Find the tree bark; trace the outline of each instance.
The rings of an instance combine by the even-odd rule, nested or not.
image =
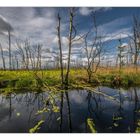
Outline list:
[[[58,15],[58,24],[57,31],[58,35],[57,33],[58,37],[58,39],[59,51],[60,59],[59,59],[61,71],[61,81],[62,87],[64,83],[64,79],[63,66],[63,59],[62,52],[61,39],[61,35],[60,31],[61,25],[61,18],[59,14]]]
[[[0,43],[0,46],[1,54],[3,65],[3,69],[6,70],[5,61],[4,54],[3,53],[3,49],[1,45]]]

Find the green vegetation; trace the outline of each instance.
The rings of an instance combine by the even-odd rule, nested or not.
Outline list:
[[[87,124],[89,128],[92,133],[96,133],[97,132],[95,128],[95,123],[94,125],[93,119],[89,118],[87,120]]]
[[[42,120],[38,122],[34,127],[29,130],[30,133],[34,133],[38,131],[39,130],[41,125],[44,123],[44,120]]]
[[[140,133],[140,120],[138,118],[136,125],[137,125],[136,129],[136,133]]]
[[[0,82],[1,92],[8,93],[13,92],[11,91],[26,90],[34,90],[32,91],[41,90],[60,89],[61,84],[60,71],[61,70],[52,70],[32,71],[24,71],[19,70],[17,71],[0,71]],[[118,73],[118,69],[114,68],[109,68],[111,69],[99,69],[92,79],[90,83],[88,83],[88,77],[85,70],[83,69],[71,69],[70,73],[69,82],[69,88],[76,88],[89,87],[93,87],[97,85],[116,86],[127,87],[132,86],[136,86],[140,85],[140,73],[139,71],[135,72],[135,69],[131,68],[127,69],[127,68],[122,69],[121,73],[119,75]]]

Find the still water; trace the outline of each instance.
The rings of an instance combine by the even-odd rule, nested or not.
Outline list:
[[[33,93],[27,92],[18,94],[14,93],[8,96],[0,94],[0,133],[28,133],[30,129],[34,127],[40,120],[45,121],[41,125],[37,132],[42,133],[64,133],[68,132],[77,133],[89,133],[90,131],[87,124],[87,119],[89,118],[93,119],[97,133],[123,133],[134,132],[138,129],[140,120],[140,89],[135,87],[136,88],[131,88],[127,90],[121,89],[123,88],[118,89],[114,89],[107,87],[97,87],[96,90],[98,93],[93,92],[84,90],[71,90],[67,92],[58,94],[51,94],[46,92],[42,93]],[[45,107],[46,111],[42,111]]]

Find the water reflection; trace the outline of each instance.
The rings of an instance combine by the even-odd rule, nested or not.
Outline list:
[[[87,122],[87,118],[91,118],[94,122],[97,132],[107,133],[110,132],[116,133],[117,132],[121,133],[126,132],[136,132],[140,127],[138,123],[140,120],[140,106],[139,102],[140,94],[140,89],[135,87],[128,90],[121,89],[113,89],[106,87],[99,87],[95,90],[99,92],[97,92],[82,90],[76,90],[66,91],[62,93],[58,94],[51,95],[50,93],[32,93],[28,92],[19,94],[9,94],[8,96],[0,95],[0,132],[29,132],[30,128],[34,127],[40,120],[44,120],[44,122],[41,126],[38,132],[43,133],[59,133],[64,132],[72,133],[81,132],[79,133],[86,132],[90,132]],[[37,112],[45,108],[49,111],[45,111],[39,114]],[[60,111],[54,111],[54,107],[59,106]]]

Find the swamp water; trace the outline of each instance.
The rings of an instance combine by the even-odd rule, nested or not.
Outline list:
[[[140,132],[140,88],[131,88],[127,90],[121,89],[113,89],[106,87],[98,87],[96,89],[97,93],[93,92],[84,90],[72,90],[65,93],[55,94],[51,94],[46,92],[42,93],[33,93],[27,92],[18,94],[14,93],[8,96],[0,94],[0,133],[26,133],[30,132],[49,133],[63,133],[67,132],[78,133],[88,133],[92,131],[91,124],[98,133],[117,133]]]

